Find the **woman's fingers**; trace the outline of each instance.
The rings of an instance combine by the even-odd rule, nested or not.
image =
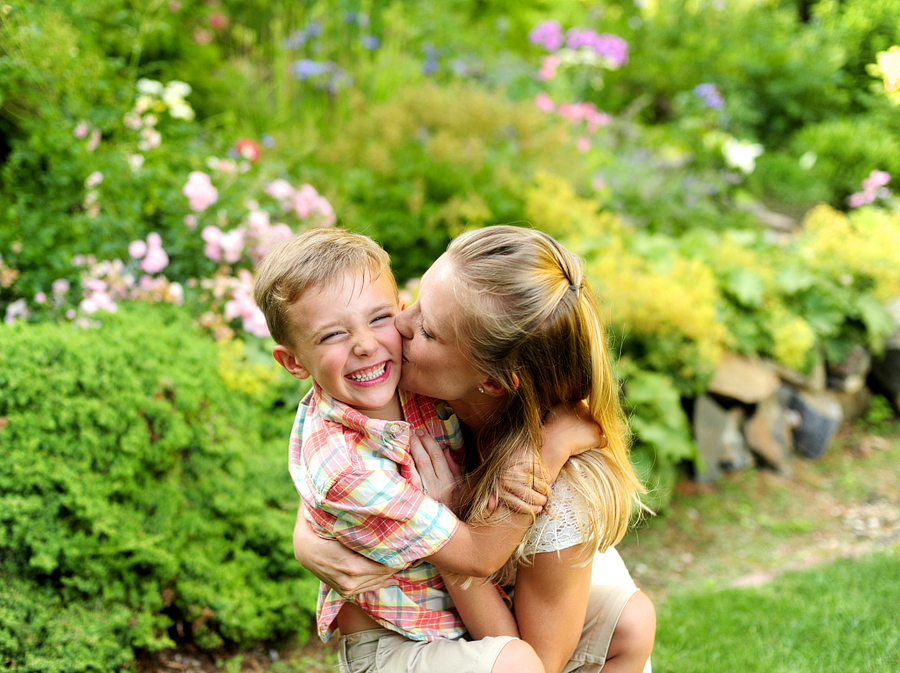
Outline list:
[[[325,582],[337,590],[340,595],[346,598],[363,593],[376,590],[391,585],[396,585],[397,581],[393,578],[394,570],[359,555],[349,558],[344,570],[332,578],[334,583]]]

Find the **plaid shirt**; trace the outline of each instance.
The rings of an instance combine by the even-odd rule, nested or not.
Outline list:
[[[338,540],[345,546],[387,566],[399,569],[394,577],[399,584],[350,598],[381,625],[416,641],[459,637],[466,632],[436,567],[418,560],[439,550],[454,535],[460,522],[447,507],[429,498],[409,483],[411,456],[409,452],[410,431],[423,428],[441,444],[457,451],[463,446],[459,422],[446,406],[421,396],[399,390],[405,421],[374,420],[338,401],[315,385],[300,403],[290,437],[289,470],[313,528],[319,536]],[[317,607],[318,634],[326,642],[335,630],[334,620],[346,599],[321,582]]]

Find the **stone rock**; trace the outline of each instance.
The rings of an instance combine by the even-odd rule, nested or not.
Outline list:
[[[885,396],[896,413],[900,414],[900,345],[896,346],[892,344],[887,346],[883,355],[873,360],[868,379],[869,384],[873,390]]]
[[[727,410],[721,406],[709,395],[703,395],[695,402],[693,418],[693,430],[702,464],[697,475],[697,480],[706,483],[714,481],[725,471],[733,471],[753,465],[753,458],[746,448],[741,430],[741,426],[745,413],[739,405]]]
[[[780,383],[778,376],[760,359],[738,354],[728,353],[720,362],[708,386],[709,392],[734,399],[747,404],[756,404],[769,397],[777,390]]]
[[[827,383],[826,368],[823,357],[819,356],[811,372],[807,374],[784,366],[774,361],[770,363],[773,370],[780,378],[784,382],[794,387],[811,392],[816,393],[826,390]]]
[[[827,385],[829,389],[850,393],[854,393],[862,389],[866,384],[866,378],[871,368],[872,362],[872,356],[864,347],[858,345],[853,347],[843,361],[835,364],[829,363],[827,367]]]
[[[811,393],[806,391],[792,390],[786,406],[799,414],[799,422],[794,431],[794,450],[806,458],[814,459],[819,457],[824,453],[835,433],[843,421],[843,409],[833,394],[827,392]]]
[[[788,475],[792,473],[791,456],[793,448],[793,429],[790,415],[777,393],[757,404],[753,413],[743,426],[744,436],[751,451],[760,457],[767,464],[783,475]]]
[[[865,386],[853,392],[843,391],[834,391],[834,397],[842,407],[844,421],[850,421],[858,419],[862,417],[868,412],[871,402],[872,396],[872,392],[869,387]]]

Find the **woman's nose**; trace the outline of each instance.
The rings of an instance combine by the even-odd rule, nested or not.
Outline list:
[[[394,319],[394,326],[404,339],[408,339],[412,338],[411,318],[415,304],[411,305],[396,315]]]

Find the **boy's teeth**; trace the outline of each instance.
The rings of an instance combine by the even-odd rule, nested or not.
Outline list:
[[[362,382],[370,380],[377,378],[382,375],[385,371],[386,367],[386,363],[383,363],[380,367],[365,374],[352,375],[349,377],[353,380]]]

